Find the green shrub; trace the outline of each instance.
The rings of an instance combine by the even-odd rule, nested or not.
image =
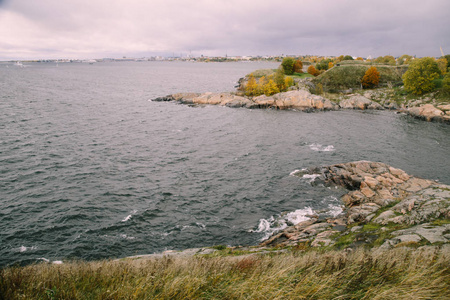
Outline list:
[[[433,91],[435,88],[435,83],[432,81],[439,78],[440,72],[438,65],[434,59],[429,57],[423,57],[425,58],[418,59],[411,62],[408,69],[402,78],[405,86],[405,89],[410,92],[417,95]]]
[[[295,61],[293,58],[289,57],[285,57],[282,62],[281,65],[283,69],[285,74],[288,75],[292,75],[294,72],[294,65]]]
[[[445,94],[450,95],[450,73],[449,74],[448,72],[442,81],[442,89]]]

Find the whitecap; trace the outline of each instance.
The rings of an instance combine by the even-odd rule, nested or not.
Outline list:
[[[335,151],[335,147],[332,145],[324,146],[320,144],[314,143],[309,145],[310,149],[314,151],[325,152],[330,152]]]
[[[133,210],[130,215],[126,216],[122,221],[122,222],[126,222],[131,219],[132,216],[137,213],[137,210]]]
[[[132,215],[131,214],[127,216],[121,221],[124,222],[125,222],[131,219]]]
[[[261,241],[266,240],[276,232],[280,231],[290,226],[295,225],[301,222],[309,220],[309,216],[315,213],[309,206],[305,208],[296,210],[283,215],[277,218],[272,216],[267,219],[260,219],[257,229],[248,231],[251,232],[260,233],[264,233],[264,235],[261,239]]]
[[[38,247],[33,246],[31,247],[26,247],[22,245],[19,249],[18,247],[18,251],[21,252],[25,252],[29,250],[34,250]]]
[[[45,262],[50,263],[50,260],[45,258],[37,258],[37,260],[41,260]]]
[[[295,170],[293,171],[288,175],[293,176],[294,176],[298,174],[298,173],[302,173],[301,172],[300,170]]]
[[[206,228],[206,225],[202,223],[198,222],[196,222],[196,225],[201,228],[204,229]]]
[[[329,204],[327,214],[331,215],[332,217],[336,217],[341,214],[343,213],[343,207],[341,205],[337,205]]]
[[[136,238],[131,236],[132,237],[130,237],[125,234],[120,234],[120,237],[124,239],[132,240]]]
[[[299,223],[310,219],[308,216],[315,214],[311,207],[307,207],[305,208],[296,210],[285,215],[285,219],[290,223],[293,225],[295,225]]]
[[[52,264],[63,264],[63,262],[61,261],[52,261]]]
[[[321,174],[306,174],[302,176],[302,178],[307,179],[309,179],[309,182],[312,182],[317,178],[321,176]]]

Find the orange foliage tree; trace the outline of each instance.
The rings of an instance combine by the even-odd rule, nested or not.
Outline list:
[[[303,73],[302,68],[303,70],[303,64],[300,60],[296,60],[294,63],[293,68],[294,72],[297,73]]]
[[[364,88],[372,88],[378,85],[379,84],[380,76],[380,72],[378,72],[377,68],[373,66],[372,65],[365,73],[365,74],[362,79],[361,82]]]
[[[314,76],[316,76],[320,75],[320,71],[316,69],[313,65],[310,65],[307,70],[308,73]]]

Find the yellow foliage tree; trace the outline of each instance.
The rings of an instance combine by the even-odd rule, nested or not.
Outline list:
[[[408,70],[404,73],[402,77],[404,85],[404,89],[417,95],[433,91],[435,88],[435,84],[432,80],[439,78],[440,71],[438,66],[434,58],[429,57],[425,57],[412,61],[409,65]]]
[[[330,69],[335,65],[331,62],[329,62],[328,65],[328,69]]]
[[[361,82],[364,88],[372,88],[378,85],[379,84],[380,76],[380,72],[378,72],[377,68],[373,66],[372,65],[365,73],[365,74],[362,79]]]
[[[446,58],[441,58],[436,61],[438,65],[439,69],[440,70],[442,75],[445,75],[447,72],[447,67],[448,63]]]
[[[263,76],[258,80],[257,89],[257,95],[261,95],[264,94],[264,85],[266,84],[266,80],[265,76]]]
[[[264,93],[266,96],[270,96],[272,95],[280,92],[275,82],[271,79],[264,85]]]
[[[288,76],[286,76],[285,79],[284,78],[286,88],[288,88],[294,85],[294,82],[292,77]]]
[[[356,60],[360,61],[364,61],[365,60],[361,57],[357,57]]]
[[[257,93],[257,85],[255,77],[254,78],[253,74],[250,74],[249,77],[248,81],[245,87],[245,95],[248,96],[255,96]]]

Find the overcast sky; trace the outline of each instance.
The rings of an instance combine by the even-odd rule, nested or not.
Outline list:
[[[60,0],[0,0],[0,60],[64,58],[142,57],[147,56],[180,54],[229,56],[240,55],[279,55],[283,54],[302,55],[349,55],[362,57],[388,55],[399,56],[403,54],[422,56],[440,56],[441,45],[447,55],[450,51],[450,0],[285,0]]]

